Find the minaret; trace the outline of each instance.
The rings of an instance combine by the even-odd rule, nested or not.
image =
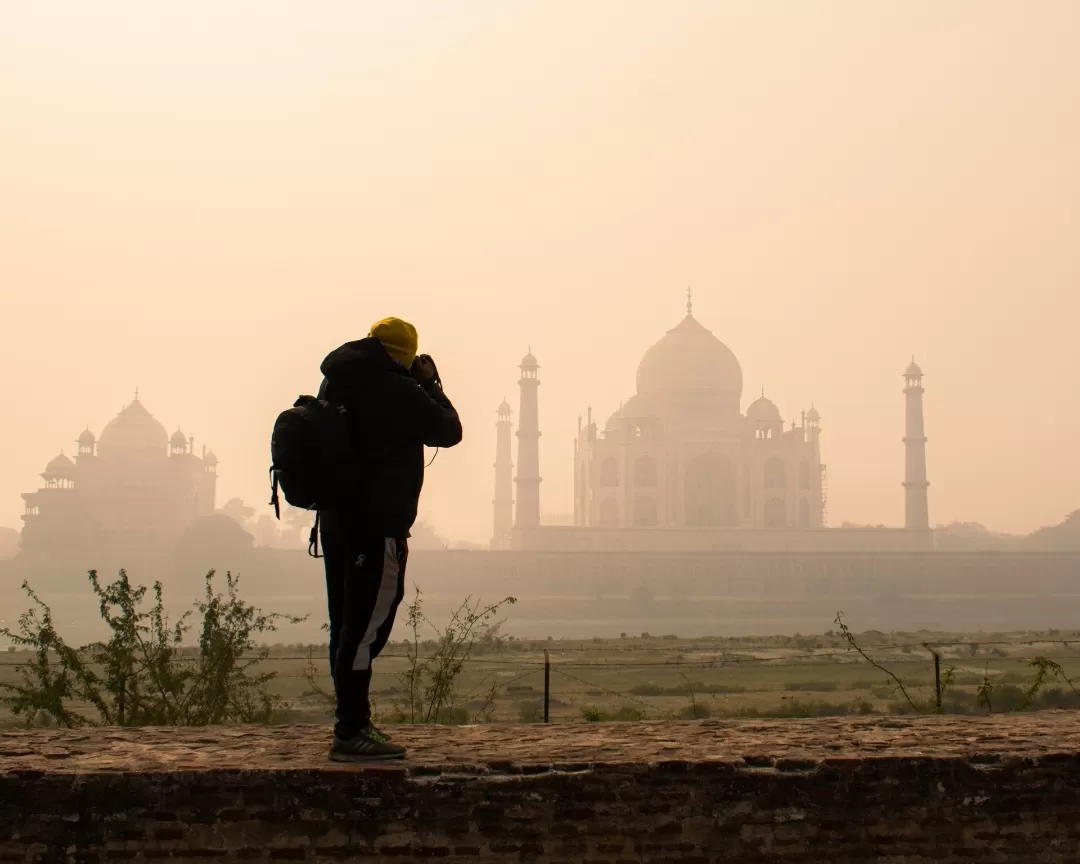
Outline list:
[[[906,423],[904,441],[906,455],[905,464],[905,527],[909,529],[929,529],[925,447],[927,439],[924,433],[922,371],[912,357],[912,361],[904,372],[906,405]]]
[[[505,399],[497,410],[497,447],[495,467],[495,490],[493,503],[494,513],[494,525],[491,546],[496,549],[509,547],[513,523],[513,467],[511,459],[511,408]]]
[[[821,464],[820,437],[821,433],[820,424],[821,416],[813,402],[810,411],[804,413],[804,419],[803,424],[806,430],[811,450],[810,478],[811,488],[815,491],[814,502],[815,506],[812,515],[812,524],[816,527],[822,527],[826,524],[827,506],[827,490],[825,486],[825,466]]]
[[[520,363],[521,376],[518,383],[520,388],[519,428],[516,434],[518,439],[518,474],[515,481],[517,487],[515,528],[531,528],[540,526],[540,507],[539,440],[540,434],[538,422],[538,363],[530,350]]]

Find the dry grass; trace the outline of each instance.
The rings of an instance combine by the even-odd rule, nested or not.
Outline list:
[[[458,682],[456,721],[476,720],[493,682],[498,694],[484,718],[503,723],[539,719],[543,695],[544,649],[551,655],[551,720],[561,722],[597,719],[679,718],[691,715],[721,717],[764,715],[786,716],[896,710],[901,699],[885,676],[865,663],[835,633],[822,636],[760,639],[682,639],[642,636],[608,640],[556,641],[500,641],[477,650]],[[1008,694],[1029,684],[1034,675],[1027,661],[1040,655],[1058,662],[1069,677],[1080,677],[1080,634],[864,634],[858,635],[859,644],[902,679],[914,697],[930,702],[933,691],[933,662],[921,643],[967,642],[972,644],[941,648],[944,665],[956,667],[955,680],[946,709],[976,711],[975,691],[987,676],[999,687],[1003,708],[1010,708]],[[314,722],[331,718],[330,704],[313,689],[305,673],[309,651],[313,654],[318,688],[331,690],[325,646],[275,645],[267,666],[278,675],[271,688],[289,704],[280,720]],[[407,669],[404,644],[392,642],[377,662],[371,691],[381,720],[392,721],[404,692],[398,676]],[[0,653],[0,681],[13,680],[19,653]],[[13,719],[0,708],[0,722],[9,725]]]

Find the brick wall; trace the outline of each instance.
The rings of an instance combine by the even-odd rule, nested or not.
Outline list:
[[[395,730],[414,749],[407,764],[374,768],[342,767],[325,762],[326,730],[317,727],[0,732],[0,860],[60,862],[139,861],[353,861],[718,862],[1077,862],[1080,853],[1080,716],[1056,713],[987,719],[841,720],[736,723],[630,724]]]

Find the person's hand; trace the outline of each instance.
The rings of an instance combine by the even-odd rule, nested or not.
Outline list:
[[[438,373],[434,362],[430,356],[422,353],[415,358],[411,368],[411,373],[416,380],[421,384],[428,384],[437,378]]]

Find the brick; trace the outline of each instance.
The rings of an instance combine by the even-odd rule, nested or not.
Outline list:
[[[303,729],[122,730],[118,748],[105,730],[1,732],[0,758],[0,860],[95,862],[107,860],[262,861],[426,860],[598,864],[655,862],[776,864],[822,860],[822,849],[838,864],[869,861],[982,862],[1024,860],[1046,864],[1080,862],[1080,724],[1072,713],[983,718],[885,718],[733,723],[655,723],[534,727],[417,728],[396,731],[414,754],[403,768],[346,768],[326,764],[323,736]],[[45,750],[70,754],[63,760],[48,760]],[[471,763],[461,760],[464,753],[485,754]],[[135,744],[140,760],[124,763]]]

